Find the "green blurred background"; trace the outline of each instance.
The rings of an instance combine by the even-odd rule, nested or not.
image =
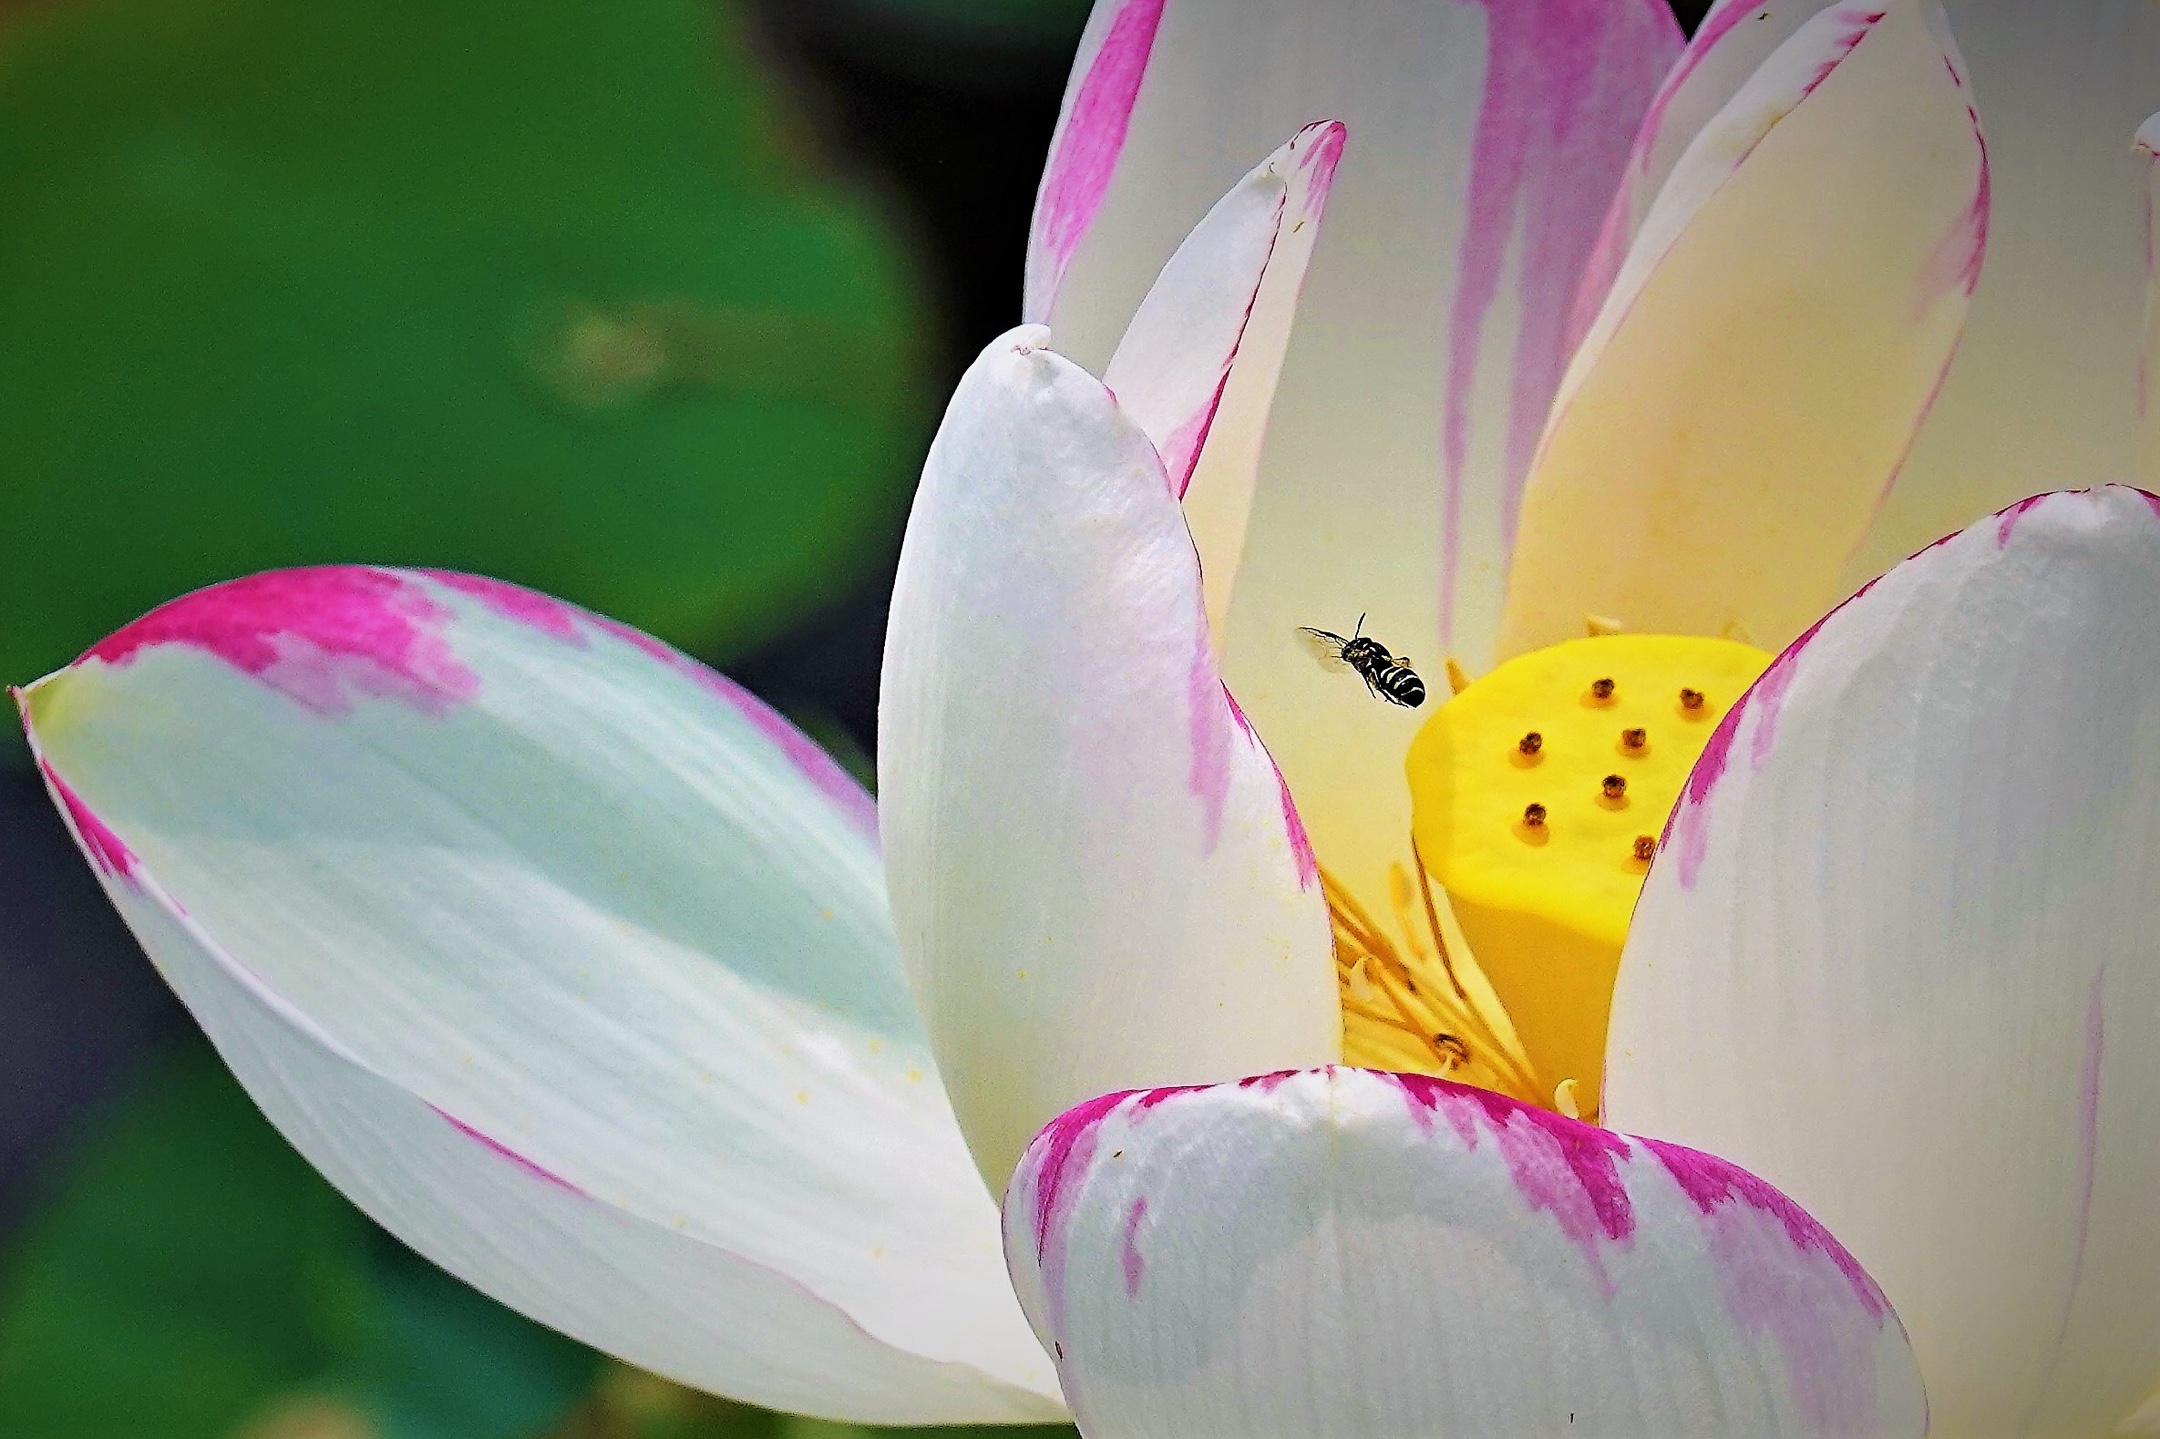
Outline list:
[[[1016,319],[1027,215],[1085,0],[0,0],[0,683],[30,680],[166,597],[278,564],[357,560],[476,569],[563,595],[660,635],[735,674],[868,778],[886,595],[913,478],[945,394],[975,350]],[[338,1197],[264,1122],[158,982],[96,890],[9,733],[0,743],[0,1437],[18,1439],[842,1439],[871,1431],[766,1413],[682,1391],[524,1321],[413,1256]]]

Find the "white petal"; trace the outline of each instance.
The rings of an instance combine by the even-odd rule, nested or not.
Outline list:
[[[1073,257],[1094,224],[1128,138],[1131,117],[1148,70],[1166,0],[1099,0],[1083,33],[1038,193],[1026,261],[1024,317],[1031,324],[1047,323],[1055,309]]]
[[[1346,137],[1341,124],[1323,121],[1308,125],[1218,202],[1171,258],[1131,322],[1102,377],[1123,409],[1154,443],[1174,491],[1182,498],[1201,559],[1212,633],[1220,638],[1242,552],[1265,427],[1303,279]],[[1204,454],[1206,483],[1188,492]]]
[[[1587,331],[1658,194],[1691,143],[1769,56],[1805,22],[1837,0],[1721,0],[1711,6],[1647,109],[1608,218],[1576,298],[1577,330]]]
[[[1993,196],[1988,255],[1962,345],[1935,406],[1867,539],[1845,571],[1848,591],[1917,548],[2025,495],[2068,484],[2136,476],[2146,255],[2141,160],[2129,143],[2135,128],[2160,106],[2160,8],[2145,0],[1945,0],[1952,27],[1966,57],[1991,151]]]
[[[1206,1089],[1105,1096],[1064,1115],[1034,1141],[1005,1199],[1005,1239],[1016,1286],[1038,1334],[1057,1354],[1071,1405],[1089,1439],[1411,1435],[1916,1436],[1926,1431],[1926,1404],[1905,1338],[1878,1289],[1824,1229],[1762,1182],[1708,1155],[1594,1129],[1492,1094],[1420,1077],[1341,1069],[1264,1077]]]
[[[1618,616],[1632,627],[1661,633],[1730,634],[1775,648],[1837,600],[1842,563],[1869,526],[1955,351],[1988,232],[1989,168],[1968,93],[1933,0],[1897,0],[1884,9],[1826,9],[1801,25],[1696,137],[1659,195],[1600,314],[1565,376],[1525,495],[1500,644],[1511,655],[1579,636],[1586,614]]]
[[[2160,269],[2154,265],[2151,247],[2148,241],[2143,347],[2139,358],[2140,473],[2146,486],[2160,488]],[[2134,136],[2134,147],[2146,163],[2146,222],[2148,236],[2155,234],[2153,227],[2160,224],[2160,114],[2145,120]]]
[[[897,931],[959,1119],[984,1173],[1002,1180],[1036,1128],[1074,1102],[1113,1087],[1222,1078],[1260,1068],[1320,1062],[1339,1053],[1339,1018],[1326,914],[1302,831],[1273,763],[1224,690],[1211,653],[1193,547],[1153,449],[1098,381],[1046,348],[1047,331],[1020,329],[992,344],[962,381],[930,456],[910,521],[892,606],[880,711],[881,811]]]
[[[337,568],[274,573],[213,588],[158,609],[22,697],[55,794],[125,917],[264,1110],[311,1160],[381,1223],[452,1272],[578,1338],[689,1383],[787,1409],[892,1423],[1056,1416],[1056,1388],[998,1266],[995,1216],[943,1098],[890,935],[868,799],[811,744],[745,693],[654,641],[543,597],[475,577]]]
[[[1320,671],[1295,636],[1300,625],[1348,632],[1363,612],[1371,634],[1416,659],[1431,685],[1451,648],[1477,670],[1489,659],[1518,491],[1562,365],[1575,284],[1596,237],[1640,117],[1681,43],[1664,0],[1564,0],[1544,4],[1408,0],[1168,0],[1116,170],[1048,320],[1062,349],[1092,369],[1110,355],[1129,317],[1185,234],[1264,149],[1316,116],[1342,120],[1349,136],[1271,414],[1224,646],[1226,674],[1288,775],[1324,863],[1376,915],[1390,912],[1388,866],[1408,860],[1409,805],[1400,767],[1418,716],[1374,700],[1355,681]],[[1099,0],[1094,28],[1125,7]]]
[[[2160,1229],[2152,1223],[2160,1139],[2144,1107],[2160,1087],[2160,513],[2148,495],[2117,488],[2031,500],[1907,561],[1782,655],[1723,724],[1694,774],[1635,914],[1620,974],[1607,1053],[1607,1116],[1724,1154],[1776,1183],[1829,1224],[1881,1281],[1913,1335],[1940,1433],[2100,1434],[2160,1382]]]
[[[2127,1418],[2120,1423],[2114,1432],[2118,1435],[2147,1435],[2160,1433],[2160,1393],[2156,1393]]]

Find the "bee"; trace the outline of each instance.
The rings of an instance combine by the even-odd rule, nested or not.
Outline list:
[[[1361,636],[1365,616],[1361,615],[1353,636],[1346,638],[1332,632],[1310,627],[1300,627],[1298,633],[1315,658],[1328,668],[1346,668],[1356,673],[1375,696],[1404,707],[1418,708],[1427,697],[1424,683],[1411,667],[1408,656],[1397,657],[1377,640]]]

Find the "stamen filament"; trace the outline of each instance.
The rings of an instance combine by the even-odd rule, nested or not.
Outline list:
[[[1362,1023],[1346,1025],[1346,1039],[1359,1041],[1347,1057],[1353,1064],[1396,1059],[1391,1041],[1407,1044],[1417,1068],[1494,1089],[1534,1103],[1543,1095],[1536,1078],[1464,984],[1450,953],[1430,885],[1413,845],[1413,866],[1425,926],[1421,936],[1409,905],[1409,887],[1397,870],[1391,890],[1405,942],[1399,947],[1324,866],[1321,875],[1334,933],[1341,1001],[1346,1019]],[[1419,984],[1419,970],[1431,972],[1425,942],[1429,940],[1444,983]]]

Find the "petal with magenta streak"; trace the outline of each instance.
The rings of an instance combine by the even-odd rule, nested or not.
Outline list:
[[[1912,558],[1833,613],[1779,659],[1723,723],[1693,775],[1633,918],[1619,976],[1607,1053],[1606,1116],[1727,1155],[1785,1190],[1831,1226],[1882,1283],[1910,1330],[1940,1433],[2103,1435],[2151,1393],[2160,1374],[2160,1233],[2151,1222],[2160,1146],[2145,1105],[2160,1088],[2160,596],[2160,500],[2116,487],[2028,500]]]
[[[1926,1432],[1926,1403],[1905,1337],[1879,1290],[1829,1233],[1771,1187],[1711,1155],[1609,1132],[1447,1081],[1341,1068],[1263,1076],[1220,1086],[1102,1096],[1058,1118],[1032,1143],[1005,1197],[1005,1247],[1024,1309],[1058,1363],[1072,1411],[1090,1439],[1360,1439],[1415,1435],[1908,1436]]]
[[[1664,0],[1147,0],[1157,6],[1146,67],[1113,168],[1054,307],[1035,312],[1079,363],[1098,369],[1184,235],[1267,147],[1318,116],[1341,120],[1349,136],[1273,399],[1223,646],[1226,675],[1288,774],[1323,862],[1372,915],[1391,913],[1390,866],[1408,863],[1409,802],[1400,767],[1419,715],[1372,698],[1354,679],[1320,670],[1296,636],[1302,625],[1350,634],[1358,619],[1437,688],[1443,659],[1456,651],[1475,672],[1489,661],[1519,489],[1565,359],[1572,296],[1645,109],[1682,43]],[[1120,25],[1144,0],[1098,0],[1092,30]],[[1196,524],[1206,554],[1209,476],[1195,488]],[[1071,93],[1105,86],[1084,60]],[[1226,414],[1242,401],[1235,380],[1225,395]]]
[[[523,1312],[640,1365],[701,1387],[780,1408],[881,1423],[1043,1419],[1062,1412],[1048,1362],[1027,1332],[997,1260],[996,1212],[967,1155],[906,988],[890,930],[870,799],[820,751],[755,699],[652,639],[543,596],[473,576],[340,567],[261,574],[172,601],[20,695],[49,786],[115,904],[261,1107],[332,1182],[415,1249]]]
[[[1841,569],[1897,469],[1956,349],[1987,235],[1990,169],[1969,94],[1934,0],[1895,0],[1884,9],[1828,8],[1802,24],[1697,136],[1665,185],[1562,385],[1525,496],[1500,642],[1510,655],[1579,636],[1587,613],[1615,617],[1638,631],[1737,637],[1775,649],[1837,600]]]
[[[1988,253],[1962,344],[1935,404],[1865,541],[1847,565],[1840,591],[1846,593],[1924,545],[2020,498],[2066,484],[2130,479],[2138,474],[2139,374],[2148,261],[2142,162],[2130,136],[2160,105],[2160,8],[2145,0],[1945,0],[1989,140],[1992,182]]]
[[[1167,0],[1098,0],[1082,34],[1035,204],[1026,259],[1023,317],[1028,324],[1046,324],[1056,310],[1073,258],[1097,220],[1128,140],[1133,113],[1146,79]]]
[[[1219,642],[1242,552],[1267,418],[1303,280],[1346,139],[1343,125],[1324,120],[1307,126],[1220,200],[1173,255],[1134,316],[1102,376],[1122,408],[1155,445],[1173,489],[1181,497],[1201,560],[1210,625]]]
[[[2160,491],[2160,275],[2148,265],[2144,319],[2145,331],[2139,362],[2140,410],[2139,472],[2146,487]],[[2153,228],[2160,223],[2160,115],[2151,116],[2140,126],[2134,137],[2134,147],[2146,163],[2146,222],[2148,236],[2160,233]]]
[[[1279,773],[1223,686],[1211,651],[1193,545],[1153,448],[1100,382],[1046,346],[1049,332],[1028,326],[995,341],[962,380],[931,452],[909,523],[892,605],[880,710],[881,817],[897,933],[962,1127],[985,1175],[1000,1184],[1030,1137],[1051,1116],[1090,1094],[1137,1084],[1187,1082],[1336,1057],[1341,1035],[1328,923],[1309,848]]]
[[[1839,0],[1720,0],[1709,9],[1648,107],[1604,228],[1576,296],[1574,341],[1590,327],[1657,195],[1691,143],[1766,59],[1807,20]]]

